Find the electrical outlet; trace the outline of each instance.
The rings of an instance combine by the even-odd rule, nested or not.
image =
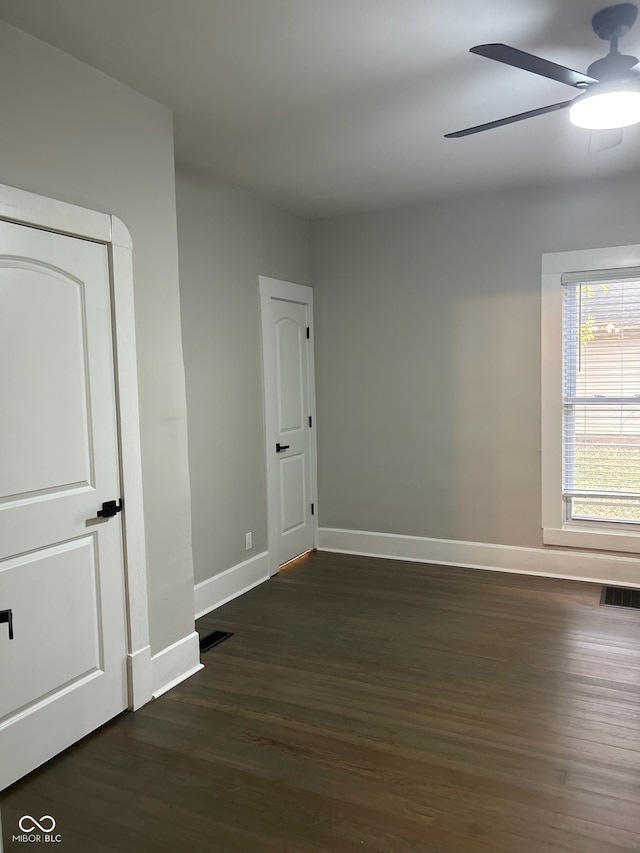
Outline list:
[[[251,550],[252,548],[252,532],[250,531],[245,534],[245,550]]]

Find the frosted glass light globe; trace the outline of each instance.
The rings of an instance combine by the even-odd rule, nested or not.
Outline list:
[[[577,127],[594,130],[620,128],[640,123],[640,91],[634,90],[617,90],[619,91],[596,92],[592,94],[587,93],[576,100],[571,106],[569,112],[570,121]]]

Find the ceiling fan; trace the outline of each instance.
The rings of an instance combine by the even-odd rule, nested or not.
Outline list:
[[[581,94],[573,99],[520,113],[451,133],[445,134],[445,138],[460,138],[569,107],[569,118],[574,125],[592,130],[613,130],[640,123],[640,63],[636,57],[622,54],[618,51],[618,40],[632,28],[637,16],[637,7],[629,2],[604,8],[592,17],[593,31],[602,39],[610,42],[609,54],[592,63],[585,74],[500,43],[486,44],[470,48],[470,52],[568,85],[581,90]],[[619,135],[611,145],[621,141],[621,129]]]

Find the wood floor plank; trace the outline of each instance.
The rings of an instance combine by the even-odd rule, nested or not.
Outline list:
[[[0,797],[6,853],[21,848],[10,840],[21,814],[53,814],[63,837],[61,853],[206,853],[355,853],[629,853],[640,850],[640,613],[600,607],[600,588],[593,584],[315,552],[284,570],[278,577],[197,621],[199,631],[230,630],[235,635],[203,656],[204,670],[136,713],[123,715],[9,789]]]

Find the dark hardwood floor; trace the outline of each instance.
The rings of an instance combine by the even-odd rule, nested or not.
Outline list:
[[[63,839],[54,849],[84,853],[200,853],[371,853],[620,853],[640,850],[640,612],[599,607],[600,586],[557,580],[318,553],[289,566],[278,577],[198,621],[198,630],[228,629],[234,636],[202,656],[206,669],[135,714],[125,714],[5,792],[1,798],[6,852],[28,847],[10,842],[20,815],[53,815]]]

